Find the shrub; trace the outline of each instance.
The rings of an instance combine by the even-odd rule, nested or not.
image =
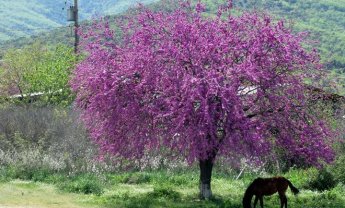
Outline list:
[[[38,169],[33,172],[32,179],[34,181],[46,182],[49,177],[53,174],[53,172],[47,168],[43,168],[41,169],[42,168]]]
[[[310,185],[311,180],[315,179],[319,173],[319,170],[315,168],[302,169],[296,168],[290,168],[289,172],[285,173],[284,176],[290,180],[297,188],[309,188],[309,183]]]
[[[12,165],[6,166],[7,171],[5,173],[7,178],[12,179],[30,180],[32,179],[34,170],[22,164],[17,164],[19,165]]]
[[[60,172],[62,173],[53,173],[49,175],[48,175],[41,181],[43,182],[51,184],[61,184],[63,182],[68,180],[68,175],[66,173]]]
[[[168,186],[155,186],[153,192],[148,193],[149,198],[150,197],[159,198],[169,198],[167,199],[177,200],[181,198],[181,197],[180,193],[176,192],[172,187]]]
[[[331,189],[335,187],[336,186],[336,182],[333,175],[326,169],[321,169],[316,176],[310,178],[312,179],[309,181],[308,188],[315,190],[322,191]]]
[[[7,172],[7,168],[5,167],[0,167],[0,184],[1,182],[5,182],[9,181],[10,178],[8,177]]]
[[[60,183],[59,188],[66,191],[71,192],[77,193],[90,194],[101,195],[103,192],[103,185],[101,181],[96,176],[89,174],[85,174],[74,177],[70,180]]]
[[[338,182],[342,182],[340,183],[345,184],[345,156],[343,155],[336,160],[334,165],[331,167],[332,173],[334,174],[335,180]]]

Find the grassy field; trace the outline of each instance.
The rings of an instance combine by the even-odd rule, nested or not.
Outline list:
[[[64,193],[60,191],[55,187],[53,185],[36,182],[15,180],[9,182],[0,184],[0,208],[40,208],[70,208],[95,207],[82,201],[87,198],[87,195],[84,195],[72,193]]]
[[[65,208],[92,207],[103,207],[107,208],[118,207],[172,207],[176,208],[181,207],[222,207],[237,208],[242,207],[241,201],[245,189],[255,176],[248,176],[239,180],[233,180],[234,177],[224,174],[214,175],[212,183],[213,188],[214,198],[207,201],[201,201],[198,197],[198,175],[197,171],[185,173],[176,173],[164,171],[157,171],[155,172],[141,172],[110,174],[102,176],[100,184],[102,191],[93,194],[95,184],[89,176],[87,180],[91,183],[85,183],[82,189],[65,188],[78,186],[81,187],[80,180],[69,181],[67,186],[66,185],[67,178],[64,181],[65,186],[58,183],[54,185],[47,182],[38,182],[18,180],[12,180],[0,183],[0,207],[14,208],[29,207],[53,207]],[[334,188],[322,192],[309,190],[306,186],[311,172],[305,171],[291,171],[286,175],[302,192],[297,196],[292,196],[290,189],[288,192],[289,207],[300,208],[308,207],[313,208],[340,208],[345,207],[345,186],[340,183]],[[279,199],[277,195],[264,198],[264,204],[266,208],[279,207]],[[69,193],[74,190],[76,192],[85,192],[83,193]],[[91,194],[85,194],[89,191]]]

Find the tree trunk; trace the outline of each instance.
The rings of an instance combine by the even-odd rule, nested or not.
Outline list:
[[[214,158],[207,158],[209,159],[199,161],[200,173],[200,180],[199,184],[200,192],[200,198],[203,199],[210,199],[210,197],[212,197],[211,185],[212,167],[213,169]]]

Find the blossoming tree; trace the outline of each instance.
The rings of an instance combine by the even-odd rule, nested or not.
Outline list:
[[[136,15],[118,26],[122,32],[121,41],[117,41],[117,37],[107,23],[97,29],[102,32],[89,32],[82,34],[92,40],[87,45],[88,57],[78,65],[71,83],[74,90],[77,94],[77,103],[84,109],[83,118],[94,140],[99,146],[102,152],[125,158],[141,158],[147,150],[163,147],[182,155],[191,163],[197,161],[200,165],[200,193],[202,198],[209,198],[212,194],[210,185],[212,169],[216,156],[221,155],[228,157],[239,156],[261,156],[269,154],[274,147],[284,148],[291,157],[297,157],[309,164],[317,164],[323,161],[331,161],[333,156],[328,125],[311,112],[308,106],[308,98],[303,81],[320,68],[318,57],[315,51],[309,52],[303,48],[303,34],[293,34],[290,29],[284,26],[284,21],[274,21],[267,15],[252,13],[245,13],[239,16],[232,16],[227,7],[219,10],[218,15],[212,18],[207,18],[203,16],[204,6],[199,2],[193,10],[188,0],[184,6],[172,12],[154,12],[142,7]]]

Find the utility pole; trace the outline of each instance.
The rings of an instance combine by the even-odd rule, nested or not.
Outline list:
[[[74,0],[74,8],[75,22],[74,20],[75,24],[75,43],[74,45],[75,49],[75,53],[79,52],[78,51],[79,39],[78,30],[79,26],[78,17],[78,0]]]
[[[74,48],[76,55],[78,51],[79,39],[78,30],[79,26],[78,17],[78,0],[74,0],[74,5],[70,7],[67,11],[67,21],[73,21],[74,23],[74,27],[75,39]]]

